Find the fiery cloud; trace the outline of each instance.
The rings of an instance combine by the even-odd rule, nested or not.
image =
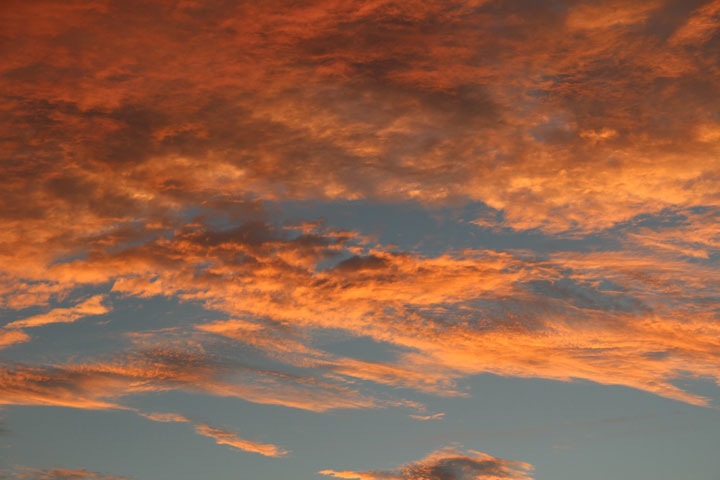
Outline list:
[[[82,278],[86,272],[115,272],[114,291],[141,297],[182,295],[237,318],[197,326],[198,330],[250,344],[289,363],[325,369],[345,376],[440,393],[453,393],[453,382],[462,376],[484,372],[518,376],[537,376],[562,380],[582,378],[602,383],[625,385],[701,405],[705,400],[675,387],[671,382],[685,371],[717,379],[718,352],[713,312],[705,307],[720,285],[716,268],[647,250],[645,237],[633,237],[628,250],[584,254],[562,253],[545,260],[505,253],[466,250],[433,258],[387,252],[377,247],[352,242],[353,235],[342,232],[284,237],[266,225],[257,223],[222,232],[195,230],[179,234],[175,239],[96,256],[94,260],[61,265],[69,277]],[[336,357],[312,347],[306,329],[339,329],[412,350],[391,364]],[[357,252],[331,269],[317,270],[317,263],[351,252]],[[704,248],[714,249],[712,233]],[[602,281],[615,286],[600,289]]]
[[[5,1],[0,18],[0,150],[0,313],[11,313],[0,325],[0,347],[10,360],[0,365],[0,404],[134,411],[154,421],[187,423],[219,444],[272,456],[285,455],[283,448],[244,440],[232,432],[169,414],[145,414],[127,406],[126,397],[164,391],[184,391],[314,411],[400,406],[418,409],[417,420],[436,419],[414,401],[381,397],[373,387],[399,387],[436,395],[463,395],[462,379],[481,373],[622,385],[691,404],[709,405],[711,400],[678,384],[687,377],[720,383],[720,267],[720,67],[720,1],[630,0],[544,2],[415,0],[222,2]],[[290,219],[293,205],[409,205],[431,213],[475,206],[481,213],[462,220],[477,233],[470,248],[453,246],[450,234],[430,224],[425,233],[448,239],[439,250],[426,249],[417,237],[402,248],[381,242],[375,232],[311,218]],[[104,355],[29,351],[30,329],[39,337],[48,325],[81,331],[86,317],[116,313],[123,304],[162,297],[206,310],[182,327],[171,318],[157,330],[140,331],[131,321],[113,323],[114,350]],[[527,478],[527,465],[446,449],[392,472],[323,471],[338,478]],[[317,339],[328,333],[382,344],[389,356],[383,360],[328,352]],[[62,470],[27,470],[27,478],[62,478]],[[265,366],[229,359],[236,348]],[[68,473],[69,478],[106,478],[90,472]]]
[[[44,259],[57,248],[87,242],[86,236],[139,220],[159,226],[178,208],[190,205],[221,206],[236,213],[256,209],[251,197],[414,200],[431,203],[462,199],[480,201],[504,212],[507,226],[552,231],[592,231],[662,209],[718,205],[717,143],[696,132],[717,127],[717,71],[705,43],[712,42],[718,2],[689,4],[684,12],[672,11],[673,23],[658,29],[670,2],[568,2],[568,9],[512,4],[425,2],[418,4],[387,1],[343,5],[333,1],[319,0],[297,6],[278,3],[217,5],[198,16],[190,4],[89,2],[15,4],[2,19],[6,52],[2,67],[6,131],[15,132],[3,139],[11,158],[6,176],[4,243]],[[203,31],[195,38],[180,34],[188,31]],[[52,242],[53,250],[41,250],[42,242]],[[489,34],[506,28],[508,35]]]
[[[215,230],[190,225],[173,236],[110,252],[102,248],[90,250],[89,258],[51,266],[55,276],[98,282],[112,282],[113,292],[139,297],[176,296],[231,315],[233,319],[197,325],[196,330],[246,343],[282,361],[358,379],[444,394],[456,394],[454,383],[463,376],[486,372],[506,375],[567,380],[580,377],[601,383],[625,385],[691,403],[704,404],[706,399],[684,391],[672,383],[685,372],[717,380],[718,355],[717,328],[712,309],[707,306],[720,287],[716,268],[698,263],[665,246],[676,243],[664,230],[639,229],[624,250],[593,253],[559,253],[543,260],[523,253],[465,250],[432,257],[393,252],[369,243],[351,232],[319,231],[292,236],[265,223],[253,222],[227,230]],[[407,349],[393,362],[385,363],[334,356],[311,346],[313,329],[336,329]],[[255,388],[240,388],[203,381],[199,384],[209,393],[242,397],[254,401],[307,408],[307,404],[274,388],[275,400]],[[716,231],[689,223],[683,242],[693,241],[706,251],[716,251]],[[374,402],[337,393],[333,400],[317,403],[314,409],[371,406]],[[336,259],[333,268],[318,269],[318,264]],[[708,217],[686,218],[699,223]]]

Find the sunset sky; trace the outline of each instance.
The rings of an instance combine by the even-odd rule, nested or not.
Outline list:
[[[47,480],[720,480],[720,0],[233,0],[4,0],[0,2],[0,479]]]

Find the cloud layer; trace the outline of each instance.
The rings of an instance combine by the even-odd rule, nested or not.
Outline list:
[[[0,17],[0,147],[0,310],[0,349],[12,356],[52,329],[79,336],[131,300],[168,299],[201,307],[208,317],[155,330],[126,326],[116,351],[66,358],[23,353],[0,366],[0,404],[134,411],[155,421],[183,421],[220,444],[273,457],[288,453],[281,447],[248,440],[206,423],[133,410],[125,399],[154,392],[183,391],[319,412],[340,409],[405,407],[419,420],[439,419],[402,393],[380,394],[384,386],[447,396],[463,395],[462,379],[481,373],[622,385],[691,404],[708,405],[710,400],[679,385],[686,378],[720,382],[720,161],[720,64],[720,1],[418,1],[198,2],[72,1],[7,2]],[[286,211],[299,204],[411,205],[433,212],[471,205],[483,211],[466,222],[483,235],[472,248],[454,247],[449,234],[441,252],[386,244],[361,228],[338,228],[315,217],[289,220]],[[339,478],[380,479],[526,478],[528,466],[446,448],[394,472],[325,471]],[[389,354],[384,360],[329,352],[318,338],[327,333],[381,344]],[[105,478],[89,472],[27,470],[27,478]],[[509,238],[538,238],[523,249],[491,247]],[[445,235],[430,224],[422,235]],[[231,358],[240,349],[253,360]]]

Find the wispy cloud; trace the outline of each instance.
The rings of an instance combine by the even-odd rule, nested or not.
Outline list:
[[[444,418],[445,414],[444,411],[443,413],[439,413],[428,415],[417,415],[411,414],[410,417],[417,420],[423,421],[434,420],[438,420]]]
[[[62,468],[46,469],[42,469],[26,467],[17,467],[14,471],[12,477],[0,477],[3,478],[13,478],[23,480],[131,480],[131,477],[121,476],[116,476],[90,471],[83,469],[68,469]],[[5,475],[1,471],[0,475]]]
[[[270,444],[264,444],[256,441],[240,438],[237,433],[224,429],[213,427],[207,424],[201,423],[195,423],[184,416],[174,413],[145,413],[137,411],[138,414],[153,421],[165,423],[175,422],[176,423],[188,423],[193,425],[194,429],[197,434],[212,438],[220,445],[226,445],[236,449],[260,454],[265,456],[276,457],[287,455],[288,451],[278,446]]]
[[[72,307],[66,308],[55,308],[46,313],[33,316],[25,319],[14,321],[6,325],[5,328],[12,329],[38,327],[58,323],[72,323],[82,318],[89,316],[101,315],[109,312],[113,309],[102,302],[106,299],[106,295],[95,295]]]
[[[0,405],[48,405],[87,409],[114,409],[133,410],[117,402],[123,397],[152,392],[180,390],[199,392],[211,395],[240,398],[256,403],[277,405],[320,412],[340,408],[376,408],[382,406],[407,404],[401,400],[379,400],[340,384],[321,381],[311,376],[307,377],[219,362],[200,353],[177,350],[157,350],[137,353],[105,362],[48,366],[6,365],[0,369]]]
[[[195,425],[195,431],[199,434],[213,438],[219,445],[226,445],[241,450],[258,453],[266,456],[277,457],[287,455],[289,452],[277,446],[270,444],[264,444],[257,442],[240,438],[233,432],[203,424]]]

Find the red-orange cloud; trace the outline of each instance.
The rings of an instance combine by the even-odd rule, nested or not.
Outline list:
[[[15,3],[1,21],[6,54],[1,67],[7,137],[2,141],[11,158],[4,172],[3,250],[26,256],[22,265],[2,264],[10,271],[32,273],[35,263],[62,249],[66,253],[92,236],[118,230],[129,239],[143,237],[143,230],[171,224],[178,209],[199,205],[242,213],[258,208],[255,199],[351,199],[418,200],[424,203],[477,200],[504,212],[504,225],[519,229],[540,228],[550,232],[586,232],[606,228],[644,213],[657,213],[667,208],[718,207],[717,141],[717,69],[712,54],[718,2],[693,3],[680,10],[662,1],[569,2],[566,9],[492,2],[364,2],[349,4],[317,0],[290,6],[282,2],[218,5],[197,15],[192,5],[148,1],[135,8],[122,3],[54,2]]]

